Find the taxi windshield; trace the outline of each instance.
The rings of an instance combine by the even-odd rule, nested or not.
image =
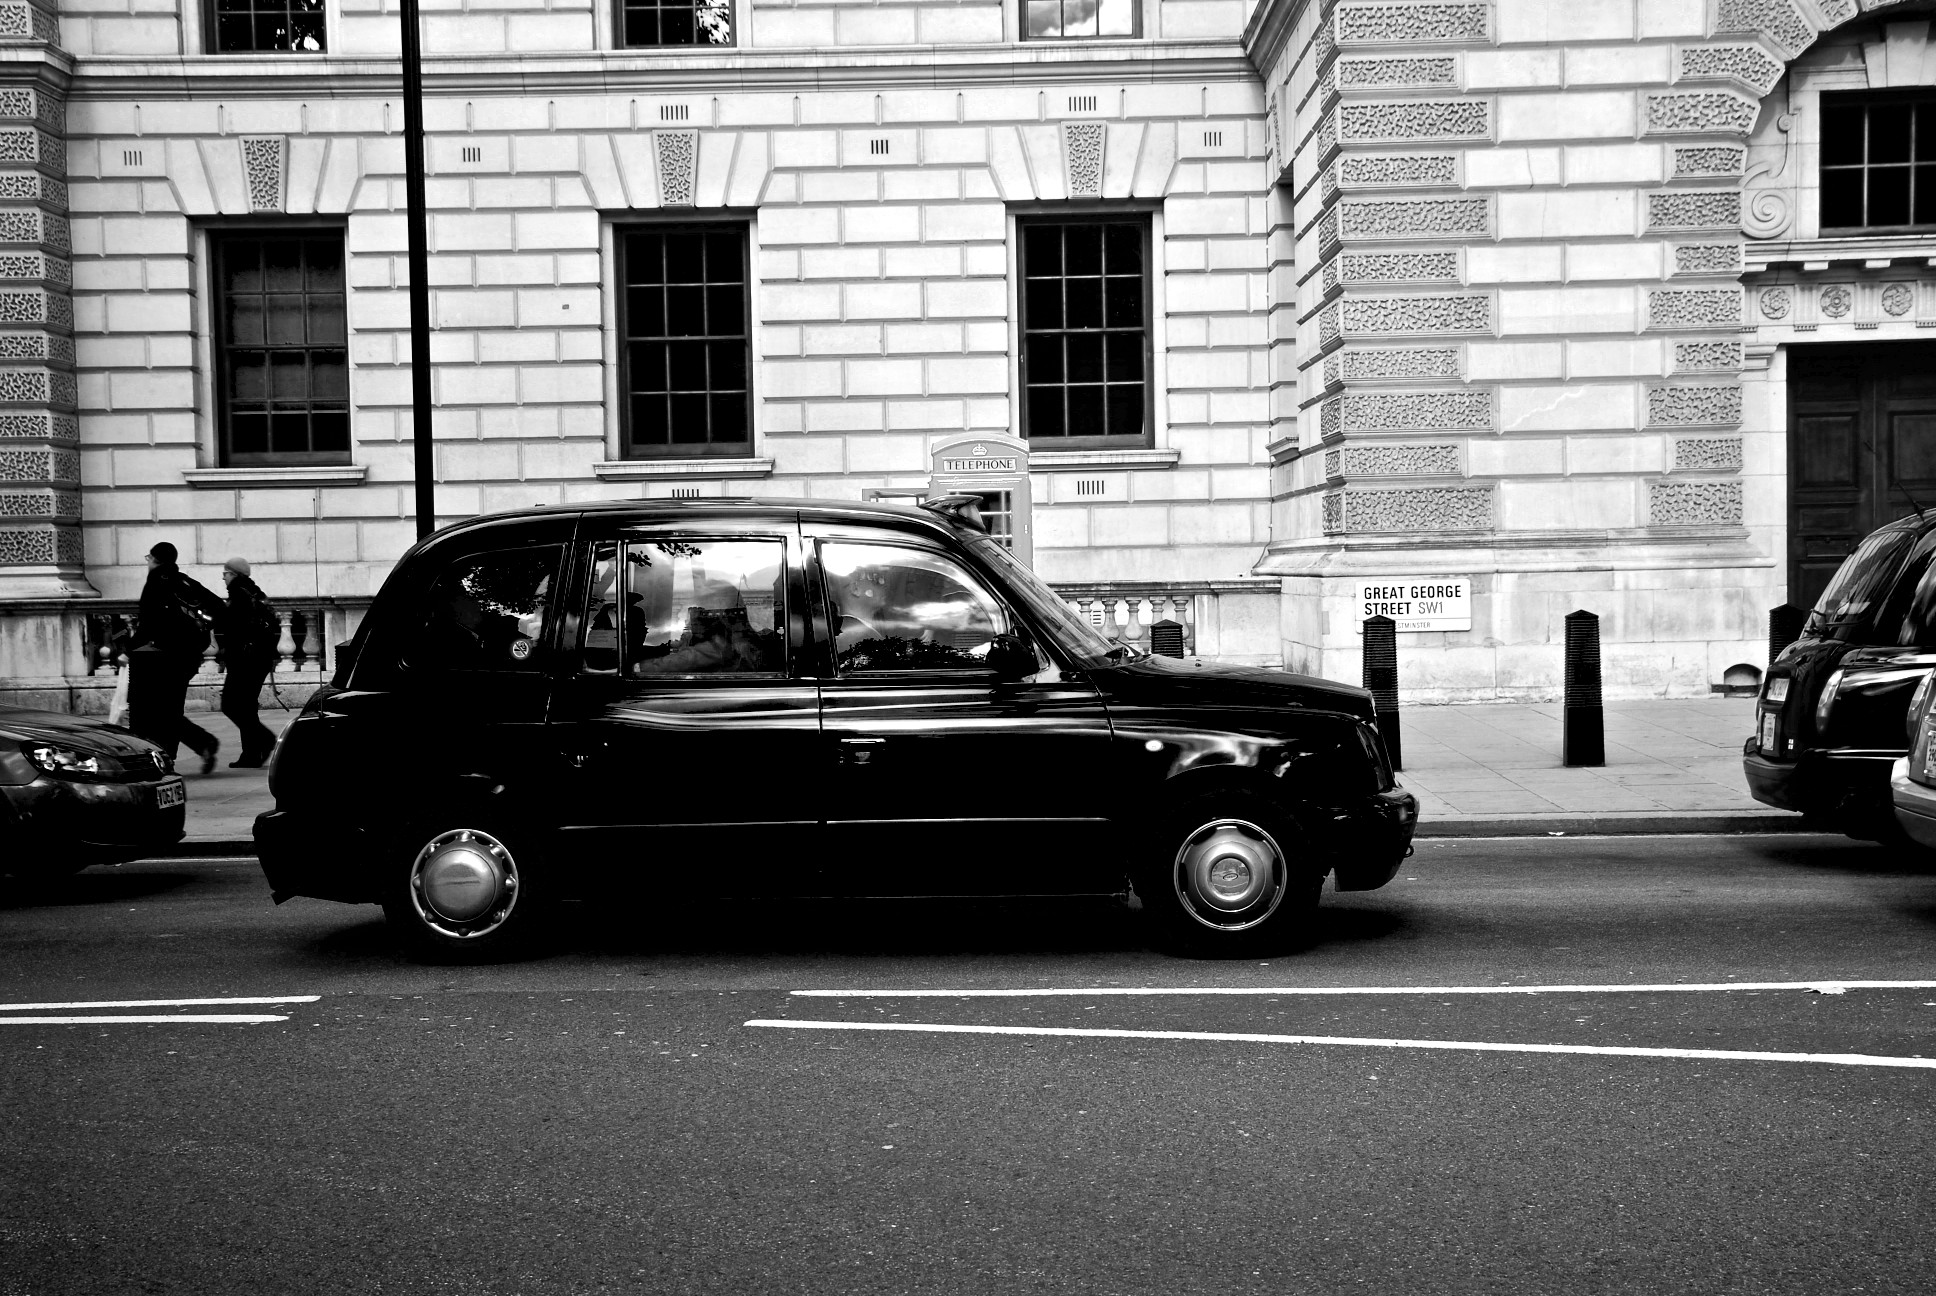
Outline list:
[[[1011,594],[1051,627],[1061,645],[1090,665],[1132,654],[1136,650],[1120,648],[1086,620],[1015,556],[1006,545],[985,535],[963,536],[971,550],[1000,571]]]

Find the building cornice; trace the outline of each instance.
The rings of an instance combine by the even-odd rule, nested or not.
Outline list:
[[[1268,75],[1268,69],[1289,40],[1296,23],[1311,0],[1263,0],[1254,10],[1241,39],[1246,54],[1258,76]]]
[[[929,89],[955,87],[1145,82],[1249,81],[1257,74],[1237,42],[1085,43],[1081,49],[1032,45],[886,48],[832,53],[748,49],[699,56],[603,50],[569,54],[427,57],[423,63],[426,92],[437,95],[534,95],[546,93],[600,93],[660,96],[712,92],[794,92],[819,89]],[[142,57],[88,58],[73,62],[71,100],[356,98],[400,93],[400,73],[395,60],[323,56],[199,56],[168,59]]]

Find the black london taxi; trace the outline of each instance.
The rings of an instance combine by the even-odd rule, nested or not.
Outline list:
[[[1899,832],[1891,798],[1891,766],[1907,752],[1906,722],[1912,697],[1936,664],[1936,515],[1902,518],[1871,533],[1840,566],[1808,616],[1802,635],[1771,663],[1761,691],[1756,731],[1744,745],[1744,769],[1752,795],[1766,804],[1811,815],[1828,827],[1863,840],[1895,840]]]
[[[69,874],[91,865],[125,862],[178,843],[185,833],[185,782],[173,772],[172,761],[159,747],[101,719],[0,706],[0,874],[18,879],[44,879]]]
[[[1280,672],[1153,657],[1108,641],[979,526],[966,496],[919,506],[753,500],[643,501],[503,513],[451,525],[410,549],[385,583],[332,680],[288,727],[270,766],[275,805],[254,830],[272,895],[378,903],[418,956],[462,960],[516,947],[556,900],[625,893],[696,924],[729,922],[735,898],[750,895],[876,896],[1110,893],[1131,882],[1168,943],[1202,953],[1245,953],[1283,941],[1314,908],[1327,873],[1343,891],[1384,886],[1410,849],[1417,801],[1395,784],[1363,689]]]

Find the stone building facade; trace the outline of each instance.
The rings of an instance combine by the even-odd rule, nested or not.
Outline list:
[[[1421,700],[1555,694],[1562,615],[1579,606],[1600,613],[1611,695],[1697,694],[1762,665],[1765,618],[1935,467],[1919,374],[1936,321],[1936,197],[1887,226],[1846,214],[1848,186],[1895,183],[1883,160],[1846,158],[1848,122],[1936,96],[1929,5],[1846,0],[889,0],[426,0],[424,5],[438,516],[635,495],[920,496],[946,444],[1019,437],[1031,470],[1026,529],[1036,568],[1099,616],[1136,625],[1168,608],[1204,655],[1357,678],[1361,582],[1427,576],[1468,580],[1471,628],[1401,635],[1402,682]],[[192,572],[244,554],[274,598],[312,601],[333,639],[414,536],[398,20],[388,0],[0,0],[0,625],[0,691],[81,706],[107,647],[87,613],[135,596],[149,544],[171,539]]]

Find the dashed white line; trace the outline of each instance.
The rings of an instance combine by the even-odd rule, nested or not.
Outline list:
[[[288,1015],[251,1014],[101,1015],[15,1016],[0,1017],[0,1026],[19,1025],[158,1024],[205,1023],[255,1024],[288,1021]]]
[[[1810,991],[1833,994],[1852,989],[1936,989],[1936,980],[1820,980],[1816,981],[1629,984],[1352,987],[1106,987],[1066,988],[793,990],[791,996],[829,998],[998,998],[1135,996],[1365,996],[1705,992],[1728,991]]]
[[[50,1002],[14,1004],[0,1004],[0,1013],[8,1012],[127,1008],[268,1005],[318,1002],[321,995],[286,995],[284,996],[92,1001]],[[167,1020],[184,1020],[177,1016]]]
[[[743,1023],[748,1027],[786,1029],[932,1033],[1281,1044],[1330,1045],[1407,1049],[1752,1061],[1795,1062],[1868,1067],[1936,1069],[1936,1059],[1853,1054],[1825,1054],[1755,1051],[1601,1046],[1315,1036],[1250,1033],[905,1023],[880,1023],[769,1019],[754,1019]]]

